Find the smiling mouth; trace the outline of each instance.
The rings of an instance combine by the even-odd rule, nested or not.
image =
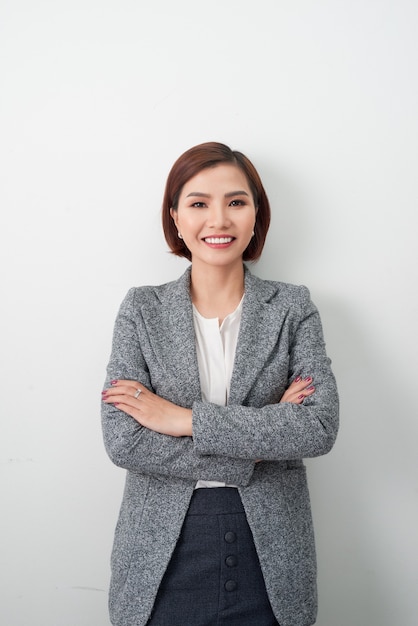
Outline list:
[[[226,244],[231,243],[234,239],[234,237],[207,237],[203,239],[206,243],[211,244],[217,245],[222,244]]]

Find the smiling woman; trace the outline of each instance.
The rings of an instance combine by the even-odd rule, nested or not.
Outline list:
[[[237,191],[244,191],[244,197],[238,197],[237,202],[251,198],[257,210],[257,218],[254,235],[243,255],[243,261],[254,261],[258,259],[262,252],[270,222],[270,205],[261,180],[255,168],[249,159],[239,151],[233,151],[225,145],[214,142],[210,142],[193,147],[187,151],[176,161],[171,170],[167,180],[162,209],[163,229],[169,246],[174,254],[185,257],[191,260],[191,252],[183,242],[179,240],[176,226],[172,219],[174,211],[178,210],[180,197],[186,184],[203,172],[207,173],[212,169],[221,165],[234,167],[241,172],[244,178],[244,188],[239,187],[233,187],[228,190],[232,195],[231,199],[234,203],[233,195]],[[204,191],[191,187],[189,192],[198,194]]]
[[[338,429],[338,400],[335,381],[325,349],[319,316],[306,288],[260,279],[252,275],[243,261],[255,260],[261,255],[270,220],[270,205],[256,169],[244,155],[214,142],[192,147],[177,160],[168,177],[163,204],[163,229],[172,253],[191,259],[191,266],[177,281],[154,287],[131,288],[116,319],[113,345],[103,396],[102,422],[106,449],[114,463],[129,470],[113,548],[110,611],[113,626],[212,626],[311,626],[316,620],[316,563],[310,506],[303,458],[324,454],[332,448]]]
[[[222,164],[215,167],[207,168],[186,182],[180,194],[177,209],[171,208],[170,214],[193,261],[193,271],[203,271],[206,265],[224,266],[227,271],[232,271],[238,266],[242,271],[242,257],[254,234],[257,209],[244,173],[236,165]]]

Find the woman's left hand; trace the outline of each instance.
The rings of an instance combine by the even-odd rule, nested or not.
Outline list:
[[[111,387],[102,392],[102,401],[108,404],[112,404],[133,418],[140,424],[149,429],[160,433],[177,437],[186,436],[192,436],[192,411],[174,404],[149,391],[145,386],[138,382],[129,380],[111,381]]]
[[[303,379],[299,375],[289,386],[281,398],[280,403],[287,402],[297,404],[302,404],[305,398],[311,395],[315,392],[315,388],[312,383],[313,381],[311,375]]]

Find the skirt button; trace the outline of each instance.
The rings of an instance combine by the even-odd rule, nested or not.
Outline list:
[[[237,586],[237,585],[236,581],[230,580],[229,580],[225,582],[225,590],[229,592],[236,590]]]

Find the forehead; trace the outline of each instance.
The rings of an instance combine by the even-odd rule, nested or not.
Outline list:
[[[245,174],[239,167],[233,164],[220,164],[213,167],[205,168],[186,182],[181,193],[181,197],[185,197],[188,193],[195,192],[210,193],[233,191],[237,191],[241,190],[250,193],[250,187]]]

